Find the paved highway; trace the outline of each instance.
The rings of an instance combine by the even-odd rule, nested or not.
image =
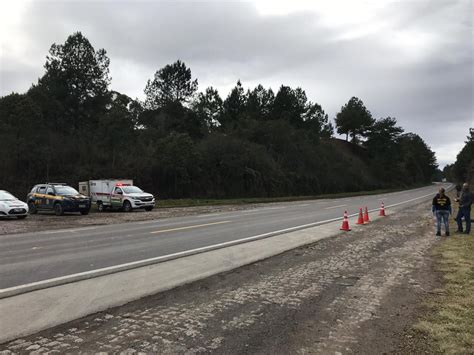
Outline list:
[[[350,214],[358,212],[358,208],[367,206],[371,209],[378,209],[382,200],[386,206],[427,200],[436,193],[438,185],[411,190],[387,194],[335,199],[316,200],[274,204],[254,209],[166,219],[159,220],[65,230],[0,236],[0,289],[23,285],[34,282],[166,255],[273,232],[281,233],[288,228],[303,227],[308,224],[340,218],[345,209]]]

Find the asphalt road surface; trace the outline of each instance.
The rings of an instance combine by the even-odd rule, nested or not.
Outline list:
[[[438,185],[411,190],[387,194],[324,200],[315,200],[273,204],[268,207],[239,211],[226,212],[140,222],[65,230],[59,230],[0,236],[0,289],[6,288],[97,269],[175,253],[273,232],[282,232],[287,229],[340,218],[345,209],[350,214],[358,212],[359,208],[378,209],[383,200],[386,206],[407,202],[426,200],[436,193]]]

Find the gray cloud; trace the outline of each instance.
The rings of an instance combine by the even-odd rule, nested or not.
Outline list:
[[[3,51],[0,57],[0,94],[26,90],[43,72],[42,66],[49,47],[53,42],[60,43],[72,32],[79,30],[98,48],[106,48],[111,59],[112,87],[133,97],[142,97],[146,81],[159,68],[178,59],[184,60],[199,80],[201,90],[212,84],[225,96],[239,78],[246,87],[259,83],[276,89],[282,84],[303,87],[311,100],[320,103],[332,118],[351,96],[361,97],[375,117],[394,116],[405,129],[420,134],[436,152],[441,165],[453,161],[465,138],[469,126],[473,126],[473,72],[472,1],[438,1],[390,2],[378,8],[373,18],[362,24],[332,24],[316,6],[313,11],[298,11],[276,16],[260,14],[253,2],[196,2],[105,1],[39,1],[30,3],[23,14],[21,23],[11,35],[20,38],[25,59]]]

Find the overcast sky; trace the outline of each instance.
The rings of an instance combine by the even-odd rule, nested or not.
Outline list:
[[[260,83],[277,91],[281,84],[303,87],[311,101],[319,103],[332,119],[351,96],[360,97],[375,118],[393,116],[407,130],[419,134],[436,153],[440,165],[453,162],[464,143],[469,127],[474,127],[473,100],[474,60],[473,20],[474,0],[337,1],[188,1],[127,1],[87,0],[79,1],[7,1],[0,2],[0,95],[25,91],[42,75],[46,55],[52,43],[63,43],[69,34],[80,30],[96,49],[105,48],[111,60],[112,89],[143,100],[143,89],[156,70],[179,59],[184,61],[198,80],[200,91],[212,84],[224,98],[239,78],[245,87],[253,87]]]

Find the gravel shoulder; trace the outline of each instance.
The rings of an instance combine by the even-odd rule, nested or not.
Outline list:
[[[52,353],[76,352],[171,353],[246,353],[250,354],[269,353],[285,354],[342,353],[398,353],[409,348],[410,330],[423,310],[421,301],[439,287],[440,277],[433,269],[432,247],[441,242],[434,238],[428,204],[420,204],[366,226],[364,230],[347,233],[287,252],[260,262],[130,303],[126,305],[80,319],[0,346],[0,351]],[[433,353],[433,349],[421,345],[415,350]]]
[[[437,243],[432,253],[435,260],[435,269],[438,273],[440,281],[440,287],[432,292],[423,302],[423,311],[414,327],[406,335],[406,341],[402,349],[404,353],[413,353],[428,349],[430,353],[463,354],[474,354],[474,258],[474,240],[473,236],[455,233],[457,226],[453,219],[450,219],[451,238],[443,238],[442,243]],[[472,218],[474,218],[474,211],[472,211]],[[450,198],[454,200],[453,193]]]

